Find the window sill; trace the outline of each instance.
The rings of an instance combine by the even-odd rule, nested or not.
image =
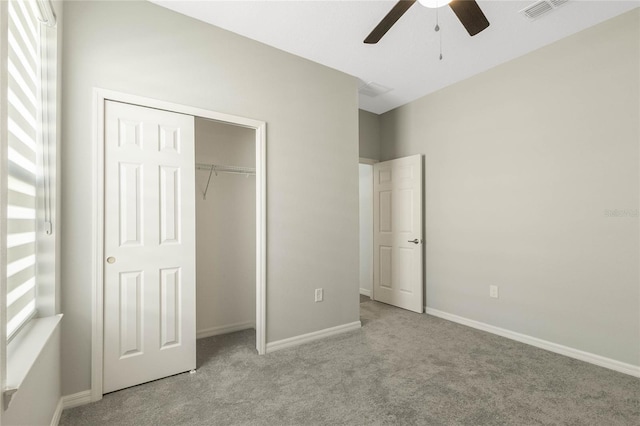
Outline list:
[[[58,315],[42,318],[37,318],[30,321],[19,334],[15,336],[7,346],[7,363],[6,386],[4,393],[5,410],[7,408],[14,393],[18,391],[24,380],[41,353],[49,341],[61,320],[63,315],[58,313]]]

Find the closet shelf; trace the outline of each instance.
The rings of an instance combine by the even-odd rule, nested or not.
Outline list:
[[[204,170],[211,171],[217,174],[218,172],[227,173],[232,173],[248,175],[255,175],[256,170],[255,168],[247,167],[236,166],[224,165],[211,164],[201,163],[196,163],[196,170]]]
[[[240,174],[248,176],[251,175],[255,175],[256,171],[256,168],[238,166],[224,165],[211,164],[203,163],[196,163],[195,167],[197,171],[198,170],[204,170],[209,171],[209,175],[205,189],[203,193],[203,199],[206,200],[206,196],[210,184],[211,178],[213,174],[223,173]]]

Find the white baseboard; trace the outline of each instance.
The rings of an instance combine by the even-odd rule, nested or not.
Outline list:
[[[361,328],[361,321],[356,321],[354,322],[345,324],[297,336],[268,343],[266,347],[266,352],[269,353],[279,350],[291,347],[296,346],[316,340],[354,330]]]
[[[437,317],[497,335],[559,354],[593,364],[636,377],[640,377],[640,366],[625,363],[598,355],[537,338],[498,327],[445,312],[436,309],[425,307],[426,313]]]
[[[209,337],[218,335],[225,334],[248,329],[255,328],[256,326],[255,322],[249,321],[222,326],[218,326],[200,330],[197,331],[196,336],[197,339]]]
[[[359,289],[360,295],[371,297],[371,290],[362,288]]]
[[[91,390],[85,390],[87,391],[82,391],[74,394],[62,396],[62,403],[63,409],[73,408],[79,406],[87,404],[92,402],[91,395]]]
[[[59,400],[53,415],[51,422],[51,426],[58,426],[64,406],[63,408],[63,398],[62,396]]]

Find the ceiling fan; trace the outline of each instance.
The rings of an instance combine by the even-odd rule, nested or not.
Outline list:
[[[390,11],[373,30],[363,42],[367,44],[375,44],[383,37],[400,18],[416,1],[427,7],[435,8],[448,4],[468,32],[471,37],[486,29],[490,25],[486,17],[478,5],[475,0],[399,0]]]

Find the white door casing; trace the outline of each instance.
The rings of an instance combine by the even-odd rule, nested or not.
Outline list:
[[[360,247],[360,267],[359,280],[360,294],[371,297],[373,285],[373,164],[367,164],[359,163],[359,211],[360,225],[359,229],[360,233],[359,237]]]
[[[423,190],[422,155],[416,155],[374,164],[374,287],[373,296],[375,300],[420,313],[423,313],[423,259],[422,196]]]
[[[109,392],[193,369],[196,365],[195,306],[195,199],[194,116],[110,101],[105,101],[105,128],[104,275],[104,350],[103,393]]]

